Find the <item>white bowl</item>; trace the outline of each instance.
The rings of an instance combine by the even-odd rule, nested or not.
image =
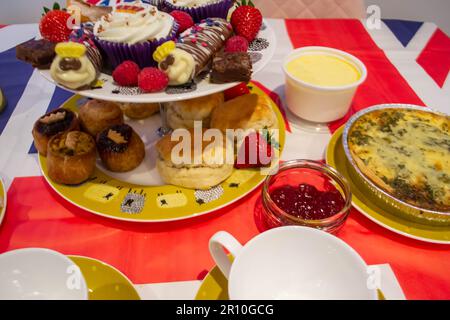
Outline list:
[[[320,230],[307,227],[289,226],[276,228],[260,234],[243,246],[231,235],[223,231],[215,234],[210,240],[210,251],[219,268],[229,280],[228,287],[230,299],[235,300],[336,300],[377,300],[377,289],[371,286],[371,280],[366,264],[356,251],[339,238]],[[225,253],[224,248],[234,257],[234,262],[230,261]]]
[[[340,50],[324,47],[312,46],[314,47],[305,47],[294,50],[285,60],[283,64],[283,69],[285,76],[285,90],[287,105],[290,111],[301,118],[312,122],[325,123],[337,120],[345,116],[349,109],[357,88],[367,79],[367,69],[361,60],[350,54]],[[294,59],[307,54],[326,54],[340,58],[354,65],[360,71],[360,77],[358,81],[344,86],[321,86],[308,83],[292,76],[287,69],[287,64]]]
[[[0,300],[88,300],[88,291],[86,283],[79,268],[74,262],[64,255],[52,250],[37,248],[29,248],[10,251],[0,255]]]

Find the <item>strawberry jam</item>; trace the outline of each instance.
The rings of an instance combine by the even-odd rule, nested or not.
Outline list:
[[[319,220],[328,218],[340,212],[345,207],[345,201],[340,192],[334,188],[326,188],[330,190],[320,191],[313,186],[308,184],[301,184],[297,187],[291,186],[282,186],[275,189],[270,192],[270,197],[278,207],[288,214],[304,220]]]

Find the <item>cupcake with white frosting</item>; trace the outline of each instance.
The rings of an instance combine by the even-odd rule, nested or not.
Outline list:
[[[136,62],[142,68],[156,65],[152,58],[153,53],[158,46],[167,41],[175,39],[177,33],[178,27],[172,16],[164,12],[159,11],[156,7],[149,5],[138,3],[122,5],[117,5],[110,14],[104,16],[94,24],[94,39],[97,44],[104,52],[114,68],[124,61],[129,60]]]
[[[229,11],[233,4],[233,0],[165,0],[163,5],[168,12],[175,10],[183,11],[191,15],[195,23],[197,23],[204,19],[208,18],[212,18],[216,17],[226,19]]]

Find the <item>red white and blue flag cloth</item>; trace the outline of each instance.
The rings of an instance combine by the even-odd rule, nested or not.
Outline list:
[[[257,191],[239,202],[204,220],[175,223],[165,228],[161,226],[144,227],[133,225],[122,226],[84,213],[62,200],[51,191],[41,177],[36,155],[32,143],[31,129],[35,120],[47,111],[56,108],[72,94],[57,87],[40,76],[39,71],[15,59],[15,46],[38,35],[38,26],[34,25],[12,25],[0,27],[0,85],[8,101],[6,108],[0,115],[0,175],[10,187],[8,201],[8,213],[0,231],[0,252],[27,246],[44,246],[64,252],[94,257],[110,263],[129,276],[134,283],[151,283],[200,279],[213,264],[206,247],[209,237],[218,230],[227,230],[245,242],[258,232],[251,214],[258,199]],[[282,109],[284,100],[282,64],[285,57],[295,48],[312,45],[334,47],[355,55],[365,63],[369,74],[367,80],[357,92],[350,112],[345,118],[329,125],[319,134],[287,113],[288,129],[283,159],[323,159],[326,146],[333,132],[357,111],[377,104],[388,103],[405,103],[425,106],[450,114],[450,38],[434,24],[395,20],[383,20],[380,29],[370,29],[363,20],[282,20],[268,19],[267,23],[275,30],[277,41],[277,50],[271,62],[260,72],[254,75],[254,79],[266,88]],[[341,236],[362,255],[368,264],[390,263],[407,298],[450,298],[450,251],[438,245],[423,244],[392,233],[374,224],[355,212],[350,216]],[[108,5],[110,1],[93,1]]]

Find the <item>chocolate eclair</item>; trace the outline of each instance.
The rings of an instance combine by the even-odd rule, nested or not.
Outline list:
[[[34,139],[34,143],[36,148],[41,155],[46,156],[47,154],[47,146],[50,139],[58,133],[79,130],[79,122],[78,118],[76,114],[70,110],[62,108],[57,109],[52,111],[39,118],[35,123],[33,127],[32,134]]]
[[[204,70],[209,64],[214,55],[221,50],[228,38],[232,35],[233,31],[232,27],[227,20],[219,18],[208,18],[188,29],[181,34],[176,44],[172,42],[167,42],[158,47],[153,57],[159,64],[159,68],[169,76],[169,85],[181,85],[187,83]]]
[[[77,131],[60,133],[51,138],[48,144],[47,164],[48,174],[52,181],[62,184],[73,185],[79,184],[85,181],[91,176],[95,169],[96,160],[95,143],[94,139],[89,135],[83,132]]]
[[[126,172],[134,169],[140,165],[145,156],[145,147],[143,142],[136,132],[128,125],[123,124],[112,126],[99,133],[96,140],[98,153],[103,163],[108,170],[115,172]]]
[[[71,90],[79,90],[91,88],[97,81],[101,67],[101,55],[97,49],[85,43],[67,42],[59,42],[55,48],[56,56],[51,64],[50,71],[51,77],[59,84]],[[93,50],[95,50],[95,55]]]

